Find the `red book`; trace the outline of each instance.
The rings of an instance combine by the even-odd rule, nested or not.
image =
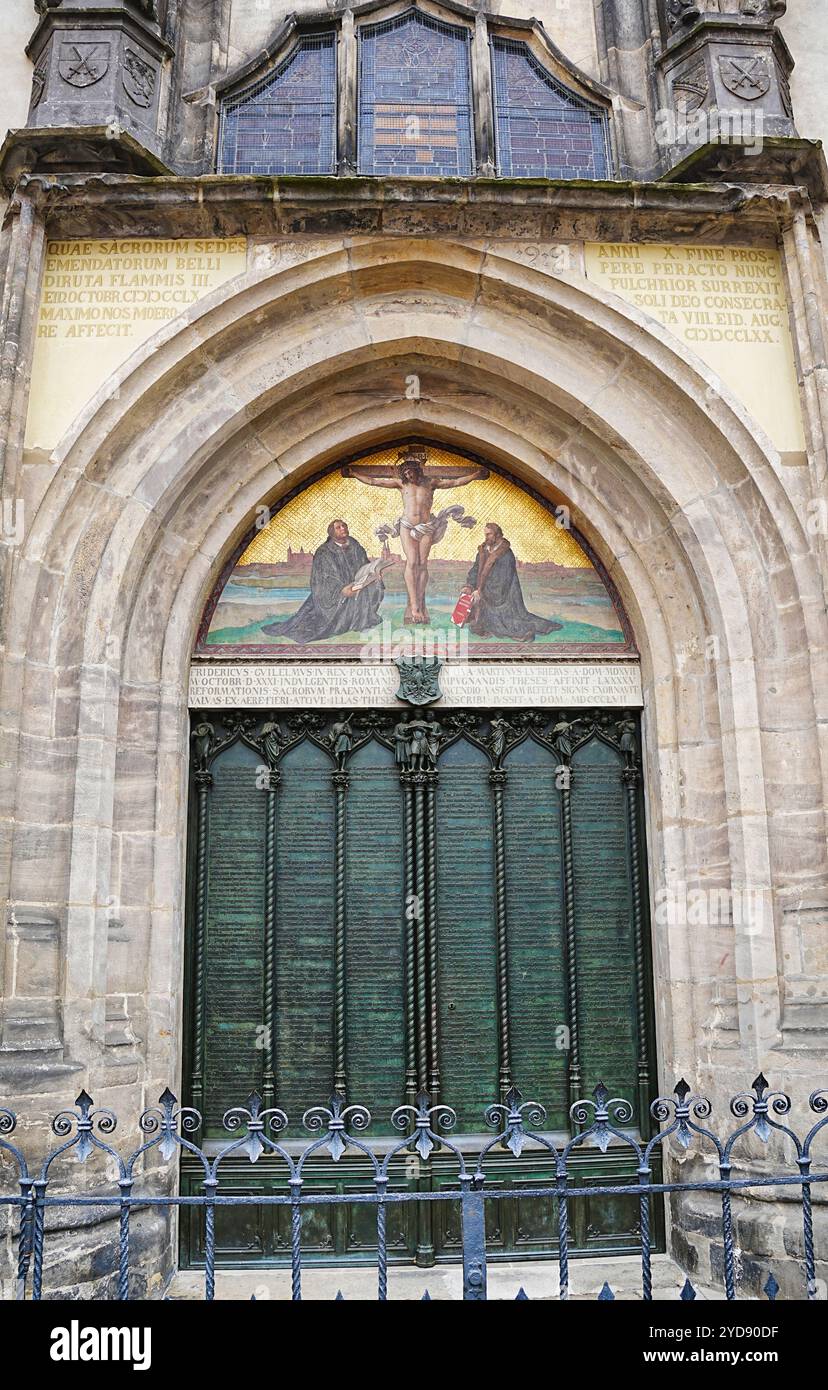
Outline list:
[[[451,616],[451,620],[454,625],[462,628],[468,620],[473,606],[473,598],[472,593],[462,593]]]

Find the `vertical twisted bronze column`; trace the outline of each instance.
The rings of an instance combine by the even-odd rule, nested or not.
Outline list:
[[[429,1027],[429,1059],[428,1090],[434,1103],[438,1103],[440,1094],[438,962],[437,893],[436,810],[436,789],[438,774],[436,770],[427,773],[425,796],[426,901],[426,925],[428,960]]]
[[[507,773],[501,769],[493,769],[488,776],[493,794],[494,826],[494,848],[497,993],[499,1048],[499,1087],[502,1102],[512,1087],[510,1045],[509,993],[508,972],[508,935],[506,889],[506,862],[503,796]]]
[[[426,773],[416,771],[412,775],[414,787],[415,854],[416,946],[416,1014],[417,1018],[416,1039],[416,1057],[418,1089],[427,1091],[429,1059],[428,1026],[428,957],[426,927],[426,901],[427,883],[425,849],[424,809]]]
[[[263,971],[263,1023],[264,1027],[263,1108],[273,1107],[276,1091],[275,1061],[276,983],[277,839],[277,791],[281,778],[279,770],[269,769],[266,787],[265,894]]]
[[[574,867],[571,807],[571,786],[573,774],[570,764],[565,764],[566,776],[561,782],[561,810],[564,910],[564,946],[567,1006],[567,1026],[569,1038],[568,1094],[568,1108],[581,1097],[582,1082],[580,1061],[577,975]]]
[[[645,954],[640,842],[638,820],[638,795],[639,769],[634,765],[626,765],[621,774],[625,789],[630,863],[636,1010],[637,1050],[637,1083],[640,1133],[644,1135],[648,1128],[650,1093],[650,1077],[647,1020],[647,984],[645,976]]]
[[[334,905],[334,1092],[344,1098],[346,1093],[346,796],[349,780],[347,773],[338,770],[332,777],[335,794],[335,870]]]
[[[428,928],[430,867],[427,861],[428,830],[426,822],[427,812],[428,780],[430,773],[419,771],[412,774],[414,790],[416,880],[416,1003],[417,1025],[417,1074],[419,1090],[428,1091],[430,1060],[431,1056],[429,1020],[430,996]],[[434,1262],[433,1214],[430,1203],[421,1202],[418,1209],[416,1262],[419,1267],[431,1267]],[[421,1184],[427,1191],[434,1178],[429,1174],[422,1174]]]
[[[193,1013],[192,1104],[195,1109],[202,1110],[204,1099],[205,1035],[205,965],[208,876],[208,793],[213,783],[212,774],[204,769],[194,773],[196,792],[195,924],[193,967]]]
[[[416,946],[417,920],[415,838],[412,774],[405,769],[399,774],[403,795],[404,831],[404,920],[405,924],[404,953],[405,987],[405,1104],[414,1105],[417,1093],[416,1025]]]

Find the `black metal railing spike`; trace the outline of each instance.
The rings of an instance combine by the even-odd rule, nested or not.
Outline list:
[[[118,1124],[114,1111],[97,1105],[85,1090],[50,1122],[59,1143],[33,1168],[16,1140],[18,1116],[0,1104],[0,1174],[11,1190],[0,1190],[0,1205],[18,1213],[17,1299],[43,1298],[49,1210],[112,1209],[117,1298],[130,1298],[130,1220],[134,1209],[190,1207],[204,1222],[204,1297],[215,1299],[217,1271],[216,1213],[220,1207],[280,1207],[289,1214],[291,1300],[302,1300],[302,1220],[305,1207],[367,1205],[376,1210],[378,1301],[388,1299],[388,1208],[399,1204],[452,1203],[460,1208],[464,1301],[487,1299],[486,1201],[540,1200],[557,1210],[559,1298],[568,1299],[572,1204],[605,1197],[639,1198],[642,1297],[651,1300],[650,1231],[652,1203],[668,1194],[708,1193],[720,1198],[725,1294],[736,1299],[739,1285],[732,1200],[743,1193],[784,1187],[800,1195],[804,1246],[804,1299],[817,1298],[817,1240],[824,1237],[812,1218],[812,1189],[828,1180],[828,1168],[815,1149],[828,1132],[828,1092],[813,1091],[807,1102],[816,1119],[803,1138],[788,1124],[792,1101],[760,1073],[748,1090],[733,1096],[728,1107],[738,1126],[724,1136],[707,1127],[713,1107],[681,1078],[670,1097],[658,1097],[649,1108],[658,1129],[647,1140],[630,1128],[634,1106],[599,1083],[588,1097],[572,1102],[572,1136],[556,1145],[548,1131],[545,1107],[512,1087],[484,1111],[486,1124],[496,1132],[482,1147],[473,1165],[451,1134],[459,1119],[454,1110],[422,1090],[391,1114],[391,1127],[400,1137],[373,1149],[364,1137],[372,1121],[370,1111],[335,1091],[327,1104],[308,1107],[301,1119],[311,1138],[301,1146],[282,1143],[289,1116],[255,1091],[223,1113],[228,1143],[200,1147],[194,1139],[203,1121],[198,1109],[181,1107],[169,1087],[136,1121],[143,1142],[125,1158],[111,1143]],[[506,1149],[517,1159],[529,1145],[554,1172],[554,1179],[529,1186],[487,1182],[489,1154]],[[52,1180],[67,1158],[84,1163],[94,1154],[109,1159],[114,1169],[111,1190],[52,1194]],[[323,1192],[305,1183],[309,1162],[337,1162],[347,1153],[366,1161],[366,1181],[359,1191],[338,1185]],[[159,1191],[157,1163],[145,1185],[143,1160],[149,1154],[169,1165],[183,1155],[201,1170],[201,1191],[190,1195]],[[681,1154],[693,1149],[715,1161],[717,1178],[653,1181],[661,1170],[654,1160],[672,1150]],[[225,1159],[270,1160],[272,1189],[242,1194],[222,1180]],[[392,1189],[389,1176],[395,1159],[429,1164],[438,1150],[444,1172],[439,1187]],[[610,1182],[580,1181],[574,1158],[590,1148],[629,1160],[629,1174]],[[745,1139],[767,1144],[774,1134],[784,1137],[795,1156],[783,1171],[753,1164]],[[773,1303],[781,1291],[775,1275],[769,1272],[761,1293]],[[678,1296],[684,1302],[698,1297],[688,1276]],[[597,1298],[614,1301],[615,1293],[606,1282]]]

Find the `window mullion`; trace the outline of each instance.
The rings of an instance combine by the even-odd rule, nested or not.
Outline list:
[[[358,53],[353,11],[348,9],[343,12],[339,41],[337,72],[337,125],[338,173],[347,175],[354,174],[357,168],[358,88]]]
[[[483,15],[477,14],[475,21],[474,33],[471,45],[471,78],[476,172],[485,177],[495,176],[494,102],[487,20]]]

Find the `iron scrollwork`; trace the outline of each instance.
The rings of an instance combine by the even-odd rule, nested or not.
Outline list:
[[[612,1097],[602,1082],[572,1106],[579,1131],[559,1150],[545,1132],[546,1110],[538,1100],[523,1101],[517,1087],[485,1110],[485,1122],[498,1133],[480,1152],[474,1170],[468,1169],[462,1149],[447,1136],[457,1123],[456,1111],[423,1091],[391,1114],[391,1124],[402,1136],[380,1150],[363,1139],[372,1122],[370,1110],[334,1095],[327,1105],[310,1106],[301,1117],[311,1141],[290,1153],[281,1140],[290,1120],[281,1107],[265,1107],[258,1092],[224,1112],[223,1125],[231,1139],[210,1153],[193,1141],[203,1121],[198,1110],[182,1107],[169,1087],[137,1121],[143,1142],[125,1157],[109,1141],[117,1126],[117,1116],[82,1090],[73,1107],[59,1111],[50,1127],[61,1143],[44,1156],[37,1177],[32,1177],[23,1151],[13,1140],[18,1118],[10,1108],[0,1105],[0,1148],[13,1162],[0,1167],[0,1176],[17,1173],[18,1195],[4,1196],[4,1202],[20,1212],[18,1298],[26,1298],[31,1273],[31,1297],[43,1298],[47,1204],[52,1173],[70,1152],[83,1164],[97,1151],[115,1162],[117,1193],[100,1188],[71,1197],[75,1208],[114,1206],[120,1215],[117,1230],[117,1298],[129,1298],[130,1219],[133,1206],[176,1204],[175,1182],[159,1178],[159,1166],[142,1167],[142,1159],[153,1149],[167,1165],[184,1152],[201,1165],[203,1194],[187,1200],[203,1210],[205,1223],[205,1297],[215,1297],[215,1211],[222,1201],[239,1202],[231,1187],[223,1196],[220,1179],[225,1161],[233,1156],[254,1164],[265,1158],[284,1174],[284,1190],[266,1199],[291,1210],[291,1290],[294,1301],[302,1297],[302,1207],[320,1199],[303,1191],[309,1159],[338,1161],[349,1148],[363,1155],[367,1163],[362,1189],[332,1193],[324,1200],[345,1205],[356,1198],[376,1209],[378,1298],[387,1299],[387,1206],[391,1203],[420,1203],[433,1196],[418,1189],[389,1191],[389,1173],[397,1156],[409,1149],[427,1164],[439,1148],[454,1166],[441,1199],[461,1203],[465,1299],[484,1299],[486,1267],[485,1200],[525,1199],[527,1189],[499,1181],[487,1188],[488,1156],[500,1143],[518,1157],[529,1143],[550,1155],[555,1181],[532,1190],[532,1197],[558,1204],[560,1298],[569,1297],[569,1209],[573,1201],[621,1192],[640,1198],[642,1297],[652,1299],[649,1212],[654,1195],[675,1191],[717,1192],[721,1198],[725,1296],[735,1299],[737,1282],[731,1197],[740,1193],[786,1186],[801,1192],[807,1299],[818,1298],[811,1192],[814,1184],[828,1181],[828,1171],[811,1172],[815,1143],[828,1127],[828,1092],[814,1090],[807,1103],[816,1119],[804,1137],[783,1121],[791,1112],[790,1096],[772,1089],[761,1072],[750,1089],[731,1098],[730,1113],[741,1122],[732,1133],[720,1136],[708,1126],[713,1106],[681,1078],[670,1096],[657,1097],[650,1110],[659,1128],[646,1144],[628,1127],[634,1109],[627,1097]],[[569,1162],[575,1151],[593,1146],[603,1153],[612,1147],[633,1157],[638,1180],[620,1187],[593,1182],[580,1187]],[[653,1159],[656,1149],[668,1150],[674,1142],[682,1153],[710,1148],[718,1163],[719,1175],[653,1183]],[[734,1172],[735,1148],[749,1135],[767,1144],[775,1131],[792,1142],[798,1172],[746,1165]],[[762,1290],[773,1301],[781,1287],[769,1269]],[[678,1297],[691,1302],[696,1293],[688,1279]],[[598,1297],[611,1301],[615,1294],[607,1284]],[[147,1191],[134,1191],[139,1176],[148,1181]],[[254,1206],[263,1198],[252,1193],[245,1201]]]

